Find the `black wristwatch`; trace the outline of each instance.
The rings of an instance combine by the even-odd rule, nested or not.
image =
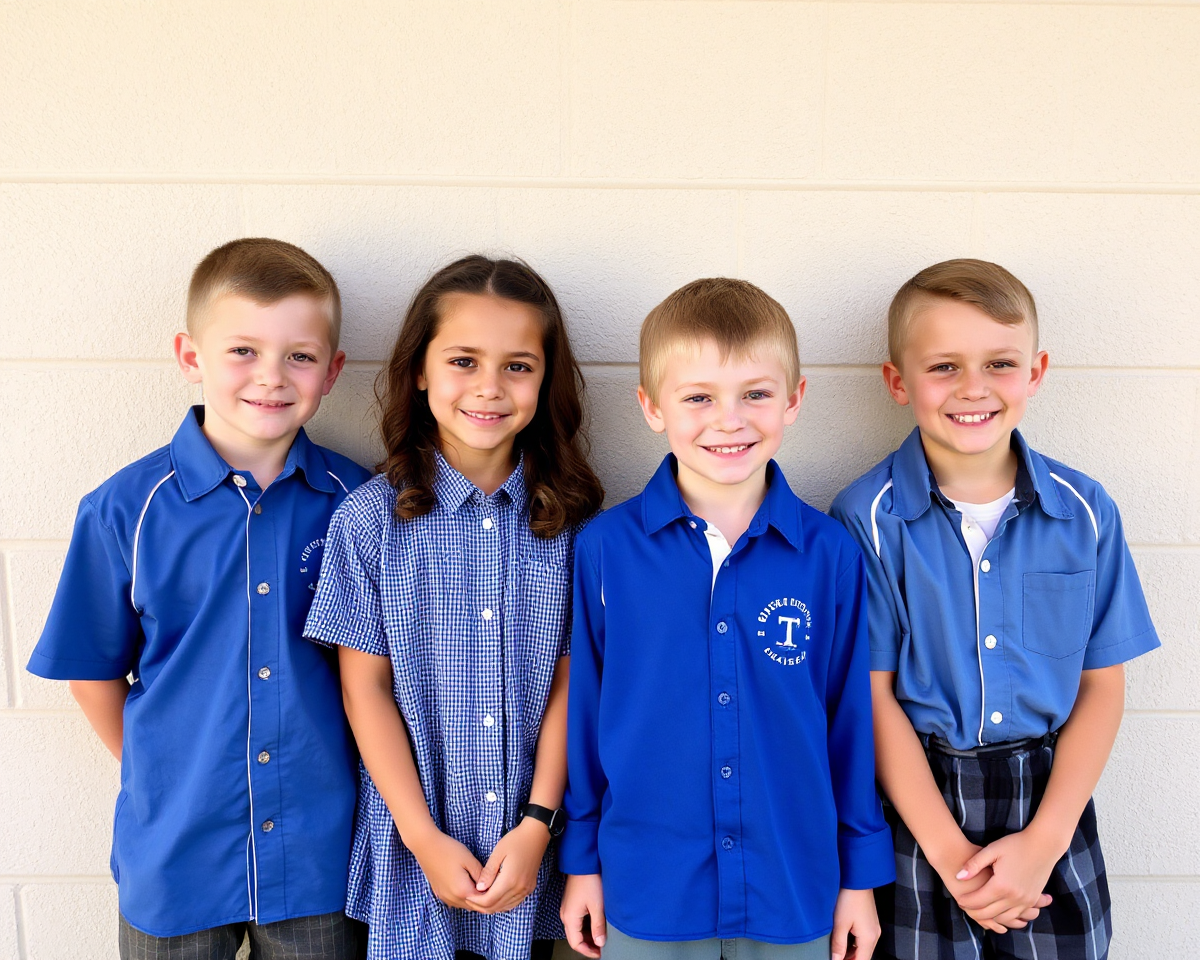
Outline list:
[[[531,803],[526,803],[519,809],[519,815],[521,819],[528,817],[539,821],[546,825],[552,838],[556,838],[562,834],[565,828],[566,822],[565,810],[561,808],[554,810]]]

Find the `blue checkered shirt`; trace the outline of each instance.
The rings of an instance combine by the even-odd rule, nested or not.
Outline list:
[[[390,658],[394,676],[393,692],[407,727],[425,796],[435,824],[485,862],[500,837],[515,824],[531,787],[538,734],[556,662],[567,654],[573,535],[570,530],[548,541],[531,534],[522,463],[496,493],[486,495],[438,456],[433,489],[438,503],[428,515],[409,521],[393,520],[396,490],[378,475],[350,495],[332,518],[319,585],[304,633],[313,640]],[[535,892],[506,914],[484,915],[444,906],[435,896],[414,856],[401,842],[388,809],[366,770],[361,770],[346,912],[370,925],[369,960],[453,960],[455,950],[470,950],[493,960],[528,960],[532,939],[563,936],[557,913],[563,885],[552,843],[543,862]]]

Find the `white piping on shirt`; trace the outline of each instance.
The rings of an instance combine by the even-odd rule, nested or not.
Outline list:
[[[248,870],[247,879],[249,903],[249,920],[257,921],[257,899],[258,889],[254,802],[253,794],[251,746],[252,726],[252,680],[251,643],[252,611],[250,547],[250,521],[253,514],[253,506],[246,495],[242,486],[234,485],[246,504],[248,510],[245,528],[247,622],[247,687],[248,709],[246,752],[246,764],[247,780],[250,808],[250,828],[248,836],[249,856],[253,877]]]
[[[983,735],[986,713],[986,687],[980,640],[979,609],[979,565],[975,563],[972,557],[973,577],[973,585],[975,609],[977,659],[979,666],[979,670],[981,690],[981,709],[979,730],[977,738],[979,745],[983,746]]]
[[[143,522],[151,502],[157,491],[166,481],[175,475],[175,471],[171,470],[168,474],[158,481],[151,491],[144,504],[136,526],[132,550],[130,600],[135,612],[141,613],[137,607],[135,595],[140,534]]]
[[[333,478],[342,488],[344,492],[349,493],[348,489],[342,480],[336,475],[332,471],[326,470],[327,474]]]
[[[1074,495],[1083,505],[1088,514],[1096,536],[1098,541],[1099,537],[1098,524],[1094,513],[1091,507],[1075,487],[1052,471],[1050,474],[1053,479],[1071,491]]]
[[[888,489],[892,488],[893,482],[889,479],[886,484],[882,487],[872,502],[871,507],[871,522],[872,534],[876,555],[881,558],[881,546],[878,525],[876,517],[878,506],[883,496]]]

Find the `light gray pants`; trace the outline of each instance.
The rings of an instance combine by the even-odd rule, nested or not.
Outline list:
[[[828,935],[809,942],[794,944],[776,944],[741,938],[662,942],[636,939],[625,935],[608,922],[606,941],[602,949],[602,960],[830,960],[830,939]]]

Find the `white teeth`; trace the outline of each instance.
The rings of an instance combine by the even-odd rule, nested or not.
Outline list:
[[[994,413],[987,413],[968,415],[951,415],[956,422],[967,424],[968,423],[979,423],[990,419],[996,414]]]
[[[740,452],[748,448],[748,443],[743,445],[716,447],[710,447],[709,449],[714,452],[724,454],[728,454]]]
[[[467,416],[474,419],[486,421],[492,421],[500,419],[500,414],[482,414],[465,411],[461,411]]]

